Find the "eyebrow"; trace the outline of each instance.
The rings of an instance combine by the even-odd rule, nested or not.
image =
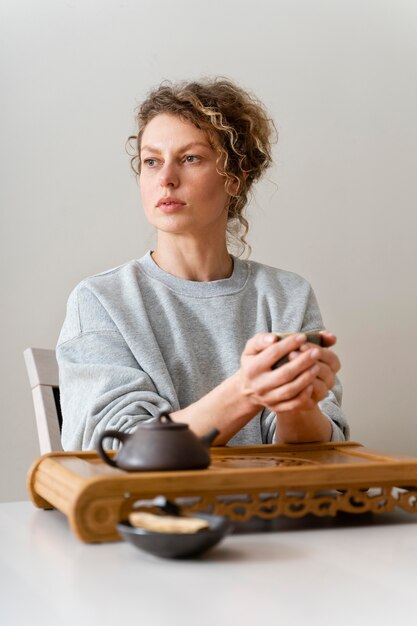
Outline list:
[[[209,143],[197,142],[191,142],[183,146],[178,149],[178,152],[182,152],[187,150],[195,146],[200,146],[206,148],[211,149],[211,147]],[[162,153],[161,152],[161,151],[158,147],[149,145],[145,145],[141,147],[141,152],[146,150],[150,152]]]

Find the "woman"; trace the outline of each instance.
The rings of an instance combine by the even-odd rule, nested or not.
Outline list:
[[[243,214],[249,190],[271,163],[270,148],[273,126],[261,102],[226,79],[214,79],[197,83],[163,84],[148,95],[138,112],[138,135],[134,138],[137,152],[131,163],[137,168],[144,213],[157,232],[156,248],[141,258],[85,280],[70,295],[66,318],[57,346],[63,419],[63,445],[65,449],[94,449],[99,433],[109,428],[131,433],[138,423],[168,412],[173,420],[187,423],[199,435],[214,427],[218,429],[217,445],[342,440],[348,437],[348,427],[340,408],[341,388],[335,376],[341,365],[335,353],[329,349],[336,341],[335,335],[323,330],[324,348],[307,343],[304,331],[324,329],[314,293],[306,281],[295,274],[230,256],[227,243],[234,231],[240,233],[240,243],[246,245],[247,222]],[[279,341],[273,332],[293,332],[291,336]],[[287,354],[289,362],[273,370],[273,365]]]

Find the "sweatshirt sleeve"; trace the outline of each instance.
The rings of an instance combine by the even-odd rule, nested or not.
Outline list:
[[[139,423],[156,417],[164,412],[171,412],[173,408],[168,401],[159,394],[154,383],[148,374],[141,368],[115,324],[96,298],[86,288],[78,287],[71,295],[68,302],[66,318],[59,338],[56,351],[59,368],[60,394],[63,419],[62,443],[65,450],[82,450],[94,449],[99,436],[103,431],[110,428],[123,432],[131,432]],[[119,443],[115,440],[107,439],[107,447],[117,448]]]

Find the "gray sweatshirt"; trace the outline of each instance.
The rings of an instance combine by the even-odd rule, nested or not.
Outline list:
[[[163,412],[172,412],[186,407],[196,401],[238,370],[242,352],[248,339],[260,331],[292,332],[323,329],[323,323],[314,293],[309,283],[298,275],[254,262],[235,259],[233,272],[230,278],[207,282],[196,282],[175,277],[158,267],[148,252],[144,257],[83,280],[70,294],[65,321],[57,344],[63,424],[62,439],[64,450],[93,449],[100,433],[109,428],[127,432],[132,432],[140,422],[154,418]],[[265,408],[228,441],[231,446],[274,442],[276,414]],[[338,383],[320,404],[321,409],[332,423],[332,440],[349,439],[349,429],[340,407],[342,386]],[[117,449],[118,444],[114,439],[111,444]]]

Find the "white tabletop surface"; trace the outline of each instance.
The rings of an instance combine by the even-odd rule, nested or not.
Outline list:
[[[238,626],[273,624],[289,626],[313,625],[322,626],[416,624],[415,599],[417,587],[417,515],[400,512],[372,516],[362,515],[331,519],[280,520],[274,531],[237,534],[228,537],[204,557],[194,561],[180,561],[160,559],[144,553],[127,543],[84,544],[74,537],[64,516],[60,512],[38,510],[29,502],[0,504],[0,625],[5,626],[68,626],[109,626],[129,623],[142,626]]]

